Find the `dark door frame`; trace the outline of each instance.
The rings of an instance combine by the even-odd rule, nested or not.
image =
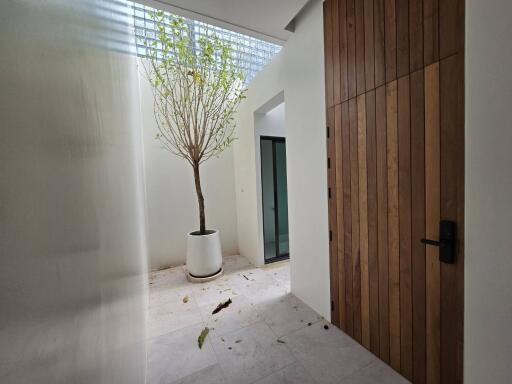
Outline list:
[[[281,255],[279,248],[279,214],[277,194],[277,180],[276,157],[276,143],[286,143],[285,137],[267,136],[262,135],[260,138],[260,165],[262,197],[262,215],[263,219],[262,223],[263,227],[264,263],[267,264],[278,261],[289,259],[289,252]],[[261,153],[261,145],[263,140],[272,141],[272,152],[273,174],[274,213],[275,233],[275,245],[276,253],[275,257],[267,260],[265,257],[266,253],[265,250],[266,246],[265,239],[265,213],[263,207],[263,171]]]

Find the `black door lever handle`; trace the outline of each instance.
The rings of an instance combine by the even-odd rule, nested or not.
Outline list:
[[[456,232],[455,223],[451,221],[441,220],[439,228],[439,241],[428,239],[421,239],[421,243],[428,245],[436,246],[440,247],[439,254],[439,260],[444,263],[453,264],[455,261],[455,240]]]

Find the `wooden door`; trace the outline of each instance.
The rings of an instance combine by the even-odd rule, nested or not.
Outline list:
[[[464,0],[326,0],[324,6],[327,124],[332,320],[339,327],[414,383],[462,383],[464,228]],[[439,262],[439,248],[420,242],[425,238],[438,240],[440,220],[450,220],[456,223],[455,259],[453,264]]]

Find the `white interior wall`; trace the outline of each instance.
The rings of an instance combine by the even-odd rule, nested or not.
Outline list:
[[[153,97],[150,85],[140,67],[140,80],[143,127],[144,160],[147,202],[148,228],[148,248],[151,270],[184,264],[186,260],[186,247],[187,233],[199,229],[199,216],[192,168],[186,161],[163,149],[156,137],[158,131],[153,112]],[[223,255],[232,255],[238,253],[233,155],[233,149],[229,148],[217,158],[211,159],[201,166],[201,179],[205,201],[207,228],[217,228],[220,232]]]
[[[510,111],[512,96],[512,51],[510,47],[512,4],[509,0],[466,0],[466,169],[465,276],[465,323],[464,362],[465,384],[491,383],[496,384],[510,383],[510,373],[512,358],[512,333],[510,329],[512,322],[512,239],[511,233],[512,213],[512,173],[510,169],[512,162],[512,130],[510,120]]]
[[[69,383],[136,384],[145,383],[146,361],[147,256],[146,251],[139,98],[136,63],[133,57],[104,50],[113,30],[119,31],[115,38],[130,38],[129,29],[108,21],[100,7],[106,4],[100,0],[75,1],[61,0],[34,1],[14,0],[0,2],[0,233],[0,382],[13,384],[30,383]]]
[[[258,110],[270,100],[284,91],[285,109],[285,123],[287,146],[287,170],[291,279],[292,292],[326,318],[330,320],[330,309],[327,188],[324,69],[323,34],[323,12],[321,0],[313,0],[298,16],[295,31],[276,58],[251,82],[246,99],[239,109],[237,118],[239,139],[235,145],[235,165],[238,231],[240,252],[256,264],[261,263],[262,245],[259,235],[261,230],[258,218],[258,199],[254,112]]]

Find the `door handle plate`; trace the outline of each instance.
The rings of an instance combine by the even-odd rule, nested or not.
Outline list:
[[[446,220],[441,220],[439,227],[439,241],[428,239],[421,239],[421,242],[427,245],[436,246],[440,247],[439,254],[439,261],[444,263],[451,264],[455,264],[456,227],[455,222]]]

